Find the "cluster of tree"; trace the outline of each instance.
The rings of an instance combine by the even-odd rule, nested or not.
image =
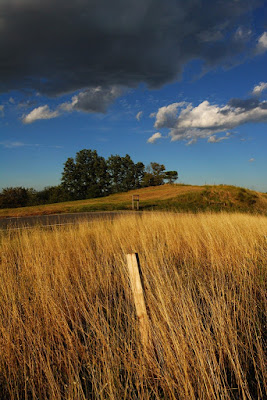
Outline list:
[[[151,162],[147,167],[143,177],[142,183],[142,187],[155,186],[161,185],[166,181],[171,184],[175,182],[178,178],[178,174],[177,171],[165,171],[165,167],[163,164],[159,164],[155,162]]]
[[[83,149],[77,153],[75,159],[69,157],[64,166],[64,170],[62,176],[62,186],[71,199],[80,199],[104,196],[113,193],[122,192],[141,187],[144,174],[144,164],[140,162],[135,164],[128,154],[124,157],[117,155],[112,155],[106,160],[102,157],[98,155],[96,151]]]
[[[44,204],[48,204],[60,202],[67,200],[67,196],[61,184],[57,186],[46,187],[42,190],[37,192],[34,188],[14,187],[8,187],[3,189],[0,193],[0,208],[14,208],[28,206]]]
[[[80,199],[104,196],[113,193],[121,192],[142,187],[163,185],[166,179],[169,183],[173,183],[178,177],[177,171],[165,171],[165,166],[152,161],[149,166],[145,169],[145,165],[141,162],[134,163],[130,156],[127,154],[123,157],[116,155],[112,155],[106,160],[102,157],[98,155],[96,151],[84,149],[76,153],[76,158],[68,158],[64,166],[64,170],[62,176],[62,185],[66,193],[73,199]]]
[[[19,187],[3,189],[0,195],[0,208],[10,208],[31,205],[54,203],[64,201],[100,197],[111,194],[149,186],[156,186],[164,184],[165,182],[172,183],[179,177],[177,171],[166,171],[164,165],[152,161],[147,167],[141,162],[135,163],[127,153],[124,158],[118,155],[111,155],[107,160],[97,154],[96,150],[85,149],[76,153],[75,158],[68,158],[64,165],[62,176],[61,184],[57,186],[47,187],[40,191]]]

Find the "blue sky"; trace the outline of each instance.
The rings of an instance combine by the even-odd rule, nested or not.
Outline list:
[[[151,7],[151,1],[128,1],[123,3],[114,0],[113,7],[118,11],[113,19],[108,18],[109,13],[101,11],[111,3],[101,0],[97,14],[99,18],[93,28],[84,11],[93,1],[83,0],[83,13],[72,1],[48,0],[44,11],[39,1],[22,0],[20,5],[14,0],[4,1],[0,8],[6,6],[4,16],[9,23],[0,27],[6,34],[0,43],[1,56],[0,63],[0,187],[17,186],[40,188],[59,184],[64,162],[82,148],[95,149],[106,158],[113,154],[130,154],[134,161],[141,161],[147,164],[151,161],[163,163],[168,170],[178,170],[180,182],[192,184],[233,184],[267,192],[267,134],[266,130],[267,114],[267,33],[265,1],[245,2],[230,2],[188,1],[187,7],[180,1],[156,1],[159,11]],[[54,22],[61,18],[64,7],[66,25],[54,30],[52,42],[46,30],[50,20]],[[200,19],[196,5],[207,15]],[[39,16],[32,21],[31,6]],[[229,14],[229,3],[236,4]],[[37,40],[35,23],[40,27]],[[71,40],[68,34],[70,26],[72,30]],[[81,20],[85,28],[80,30]],[[72,5],[70,12],[66,4]],[[9,9],[11,3],[16,6]]]

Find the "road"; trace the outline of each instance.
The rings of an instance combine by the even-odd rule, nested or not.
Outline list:
[[[14,217],[4,218],[0,219],[0,230],[13,229],[17,229],[31,227],[38,225],[41,226],[53,226],[67,224],[75,223],[79,221],[86,220],[91,220],[99,218],[103,219],[113,219],[119,216],[133,214],[139,215],[143,212],[129,211],[108,211],[106,212],[85,212],[81,213],[59,214],[45,215],[25,217]]]

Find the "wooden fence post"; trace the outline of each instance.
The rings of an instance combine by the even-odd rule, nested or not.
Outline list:
[[[134,299],[135,306],[137,315],[139,322],[139,326],[141,339],[143,346],[146,351],[151,351],[151,338],[150,333],[149,320],[145,304],[142,282],[142,275],[139,262],[137,253],[126,254],[127,263],[130,279],[131,287]]]
[[[136,209],[139,210],[139,195],[132,195],[132,207],[133,211],[135,208],[135,203],[136,205]]]

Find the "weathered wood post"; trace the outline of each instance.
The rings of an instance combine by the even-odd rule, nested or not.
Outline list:
[[[142,344],[145,350],[150,352],[152,347],[150,331],[148,314],[147,313],[144,297],[142,281],[142,274],[138,257],[138,253],[126,254],[127,263],[130,279],[131,287],[134,299],[137,317],[139,322],[139,327]]]
[[[132,195],[132,207],[133,211],[135,208],[135,203],[136,205],[136,209],[139,210],[139,195]]]

